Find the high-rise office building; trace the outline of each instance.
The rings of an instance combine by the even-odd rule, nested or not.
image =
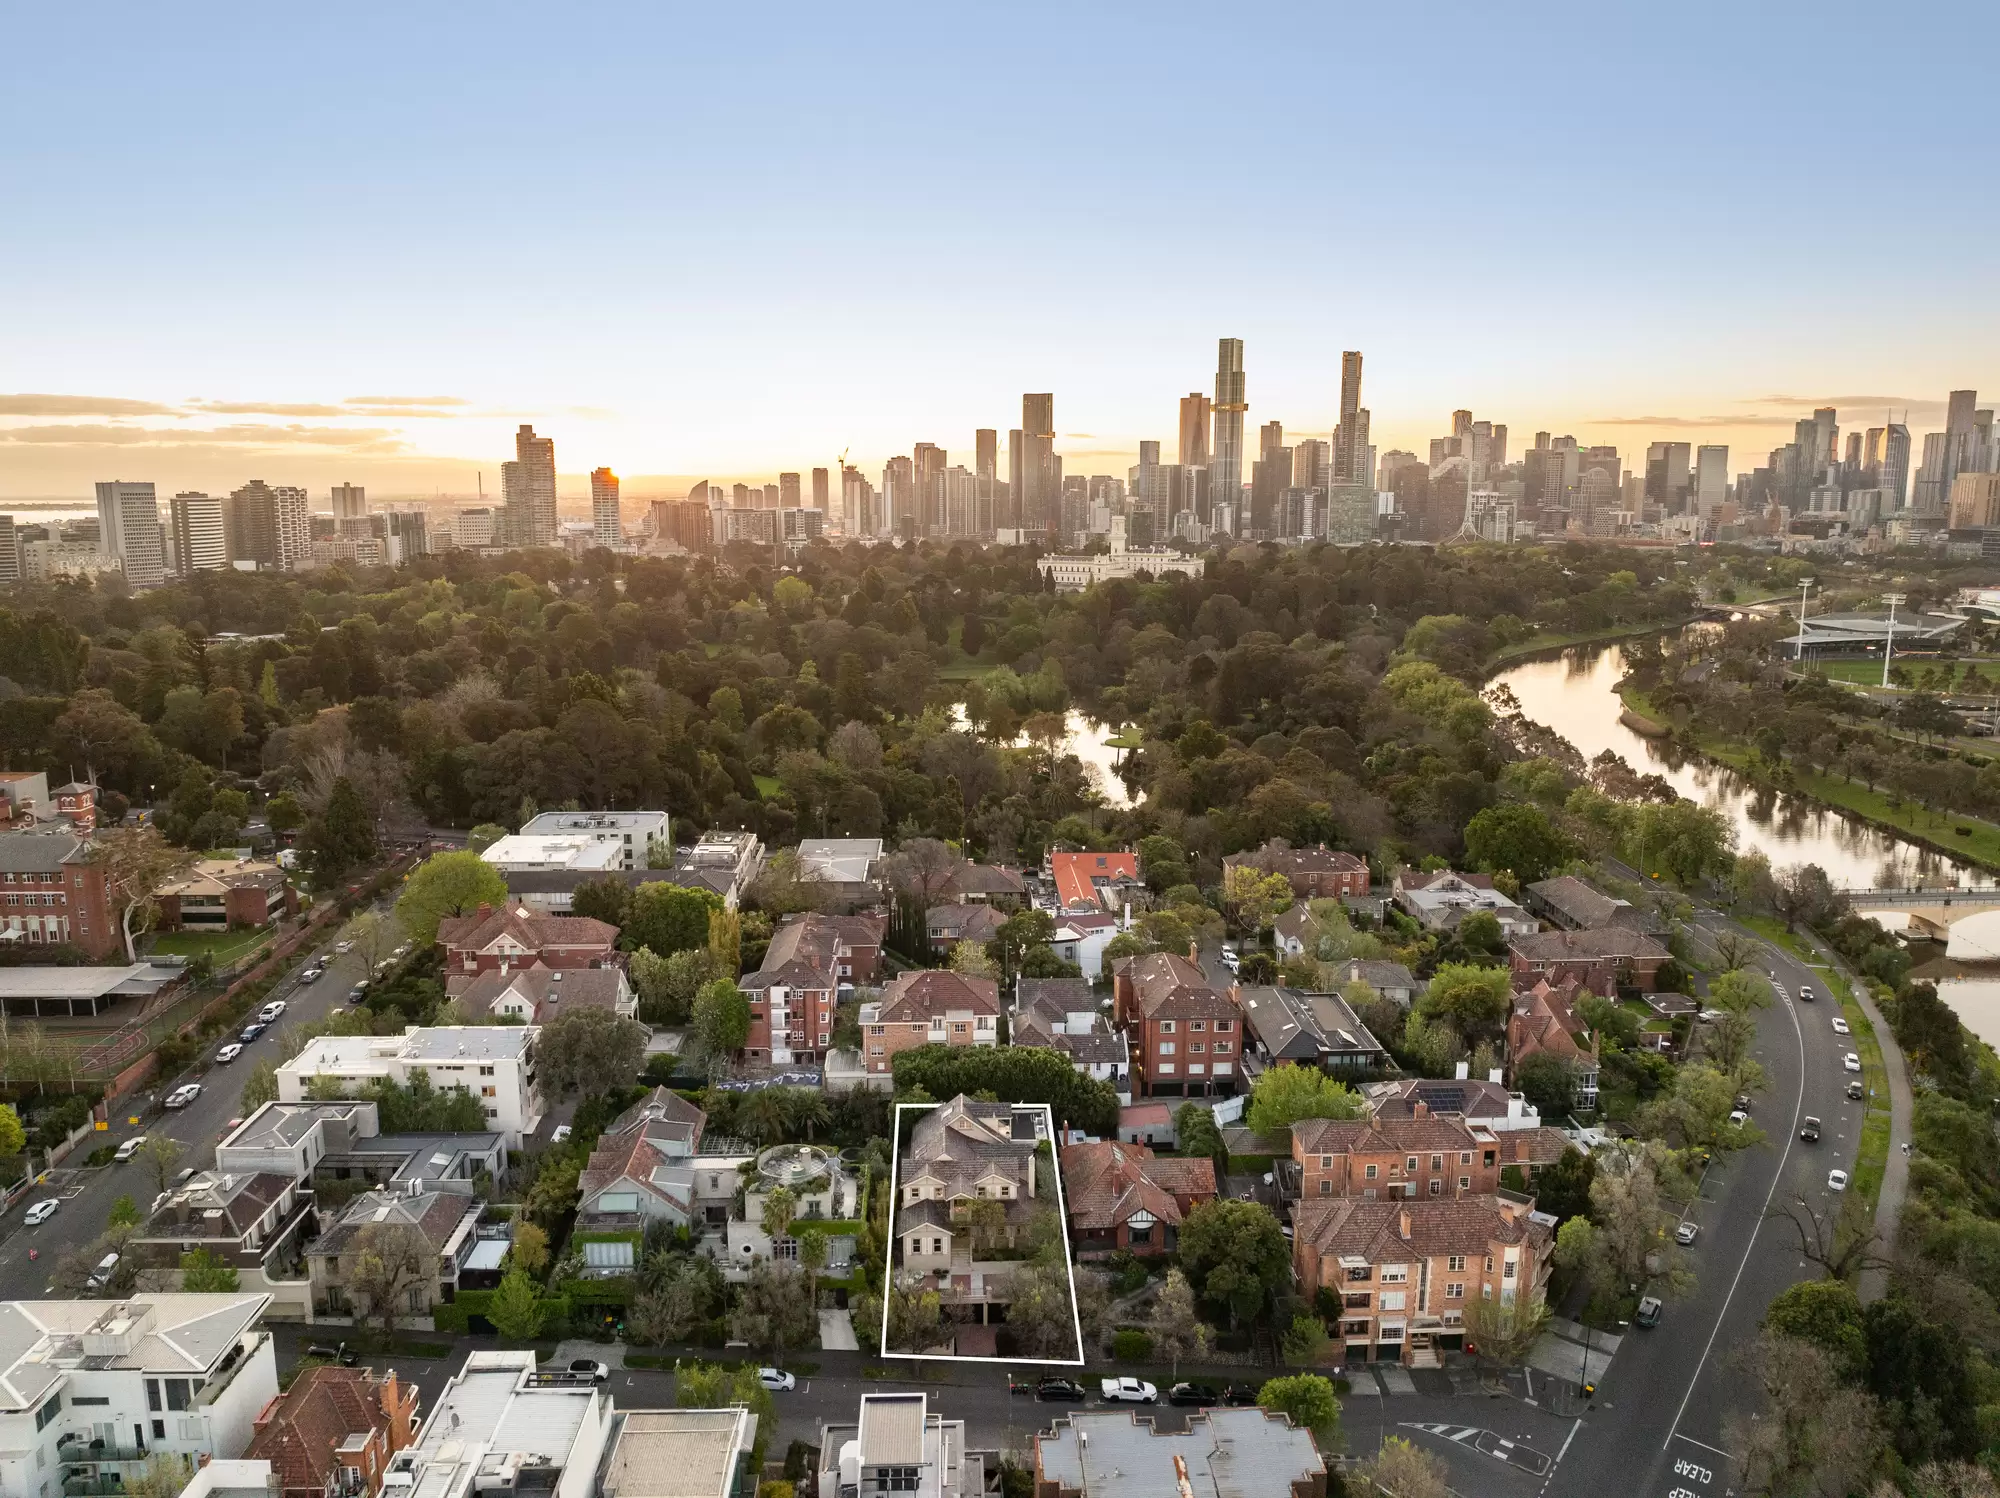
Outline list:
[[[312,521],[306,489],[298,486],[274,486],[269,492],[273,495],[277,565],[280,570],[297,572],[312,561]]]
[[[1241,532],[1243,441],[1246,406],[1242,339],[1221,338],[1218,345],[1218,364],[1212,409],[1213,429],[1209,477],[1210,497],[1218,526],[1233,534]]]
[[[1022,531],[1044,533],[1053,537],[1061,526],[1061,465],[1053,450],[1054,436],[1053,393],[1023,394],[1017,477],[1012,486],[1017,496],[1018,524]]]
[[[610,468],[601,466],[591,471],[590,482],[592,506],[593,539],[596,545],[615,548],[623,542],[620,480]]]
[[[796,472],[781,472],[778,480],[779,498],[779,507],[785,509],[796,509],[801,507],[802,498],[801,475]]]
[[[554,545],[558,532],[555,458],[552,438],[536,436],[531,425],[523,425],[517,429],[515,461],[502,465],[505,544],[520,546]]]
[[[1263,424],[1259,429],[1258,451],[1260,456],[1284,445],[1282,423],[1276,420]]]
[[[761,491],[754,491],[747,483],[737,482],[730,487],[731,508],[742,509],[755,508],[761,495]]]
[[[1800,422],[1798,438],[1804,451],[1804,460],[1810,483],[1817,484],[1824,480],[1829,470],[1839,459],[1837,412],[1835,408],[1816,408],[1809,422]]]
[[[177,568],[183,576],[198,571],[228,569],[229,560],[222,499],[197,492],[186,492],[174,495],[170,502],[171,530]]]
[[[108,481],[96,483],[100,551],[119,560],[129,585],[134,589],[157,587],[165,581],[165,550],[154,484],[147,482]]]
[[[333,511],[336,520],[358,518],[368,514],[365,488],[349,484],[334,485],[331,491]]]
[[[1338,482],[1371,482],[1371,466],[1368,460],[1369,438],[1369,412],[1360,406],[1363,363],[1361,351],[1345,351],[1342,356],[1342,375],[1339,418],[1333,440],[1333,481]]]
[[[1168,471],[1160,462],[1160,441],[1143,439],[1139,444],[1139,462],[1131,471],[1132,511],[1144,516],[1144,535],[1148,544],[1166,535],[1171,524],[1171,512],[1168,506]]]
[[[1711,519],[1727,499],[1729,491],[1728,449],[1726,445],[1704,444],[1697,449],[1694,484],[1697,511],[1704,520]]]
[[[22,580],[22,562],[20,540],[11,515],[0,515],[0,585],[15,585]]]
[[[879,509],[875,517],[875,528],[868,531],[867,535],[902,534],[906,528],[914,526],[913,516],[917,502],[914,459],[900,455],[889,459],[884,468]]]
[[[873,539],[877,534],[878,499],[875,491],[859,470],[851,466],[844,466],[842,472],[842,527],[844,534],[850,538]]]
[[[1886,505],[1893,510],[1901,510],[1908,503],[1908,483],[1911,440],[1907,425],[1892,422],[1882,427],[1869,430],[1864,453],[1864,463],[1868,485],[1884,491]]]
[[[997,524],[1000,507],[1000,481],[998,477],[998,429],[977,429],[975,433],[975,461],[973,470],[976,482],[975,535],[991,536]]]
[[[230,494],[225,509],[225,531],[227,552],[231,562],[249,562],[262,569],[275,569],[279,566],[275,491],[261,479],[255,479]]]
[[[822,467],[815,467],[812,471],[812,506],[824,512],[829,508],[829,469]]]
[[[1332,443],[1325,439],[1306,439],[1294,444],[1292,486],[1301,489],[1325,489],[1331,481],[1331,463]]]
[[[1199,392],[1192,392],[1180,400],[1177,462],[1180,467],[1206,467],[1209,459],[1208,435],[1211,417],[1211,403],[1209,397]]]
[[[1683,442],[1660,442],[1649,445],[1644,492],[1646,502],[1667,516],[1683,513],[1691,484],[1691,445]]]
[[[913,467],[916,489],[916,505],[912,516],[917,537],[942,534],[946,530],[942,476],[949,462],[946,450],[932,443],[917,443],[913,455]]]

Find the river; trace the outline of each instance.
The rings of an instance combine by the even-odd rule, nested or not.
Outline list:
[[[1087,778],[1103,793],[1105,806],[1127,810],[1144,799],[1145,792],[1134,793],[1120,774],[1119,765],[1124,752],[1108,742],[1119,730],[1090,718],[1072,707],[1065,712],[1065,734],[1057,749],[1058,755],[1074,755],[1083,764]],[[952,703],[953,722],[961,729],[970,726],[963,701]],[[1014,740],[1011,747],[1026,748],[1031,743],[1024,731]]]
[[[1639,735],[1619,720],[1623,705],[1614,688],[1627,672],[1623,652],[1618,646],[1581,647],[1558,658],[1530,661],[1493,678],[1512,692],[1525,716],[1561,734],[1589,761],[1608,748],[1641,773],[1659,773],[1687,798],[1720,811],[1735,829],[1738,852],[1762,851],[1775,867],[1805,862],[1820,864],[1836,886],[1857,889],[1907,886],[1941,876],[1962,886],[1992,886],[1992,876],[1810,801],[1761,788],[1731,770],[1686,755],[1667,742]]]

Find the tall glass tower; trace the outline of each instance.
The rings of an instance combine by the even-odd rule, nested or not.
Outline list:
[[[1246,410],[1242,339],[1224,338],[1219,340],[1218,363],[1213,404],[1213,436],[1209,476],[1210,496],[1216,511],[1231,534],[1241,534],[1241,502],[1244,424]]]

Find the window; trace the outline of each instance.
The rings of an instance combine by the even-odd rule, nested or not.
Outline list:
[[[1392,1265],[1383,1267],[1382,1274],[1382,1281],[1386,1284],[1399,1284],[1407,1282],[1408,1274],[1408,1265]]]
[[[1502,1266],[1502,1278],[1509,1280],[1515,1278],[1517,1265],[1514,1260],[1508,1260]]]
[[[1483,1164],[1489,1168],[1495,1164],[1496,1156],[1496,1152],[1490,1149],[1483,1152]]]
[[[411,1285],[407,1293],[407,1307],[411,1314],[419,1314],[424,1311],[426,1304],[426,1294],[425,1287],[421,1285]]]
[[[1212,1049],[1214,1053],[1219,1055],[1231,1052],[1231,1043],[1222,1041],[1218,1041],[1213,1044]]]
[[[177,1412],[185,1411],[191,1407],[191,1390],[189,1380],[182,1378],[168,1378],[163,1381],[167,1410]]]
[[[150,1377],[146,1382],[147,1403],[149,1411],[158,1412],[164,1408],[160,1388],[160,1380]],[[337,1273],[339,1265],[337,1257],[330,1262],[330,1270]]]
[[[70,1400],[71,1406],[107,1406],[112,1402],[108,1396],[92,1396],[72,1395]]]
[[[1385,1312],[1399,1312],[1405,1310],[1405,1291],[1383,1292],[1380,1297],[1380,1304],[1379,1309]]]
[[[1369,1322],[1365,1320],[1356,1320],[1343,1323],[1344,1331],[1347,1336],[1352,1337],[1365,1338],[1369,1332]]]
[[[1378,1166],[1372,1163],[1365,1166],[1364,1175],[1365,1179],[1370,1180],[1375,1180],[1378,1176]]]
[[[1162,1056],[1170,1056],[1176,1054],[1176,1045],[1172,1042],[1161,1042],[1158,1048],[1158,1053]]]
[[[885,1027],[878,1025],[870,1027],[870,1036],[879,1037],[885,1034]]]
[[[495,1076],[495,1067],[488,1065],[482,1065],[479,1069],[480,1076]]]
[[[153,1439],[163,1442],[166,1438],[166,1426],[163,1419],[154,1419],[150,1422]]]
[[[1414,1155],[1406,1157],[1405,1169],[1407,1173],[1414,1174],[1418,1169],[1418,1157]]]
[[[1214,1022],[1214,1029],[1217,1034],[1231,1032],[1233,1021],[1226,1019],[1219,1019]]]
[[[1458,1185],[1460,1190],[1466,1190],[1470,1189],[1471,1183],[1471,1177],[1464,1175],[1458,1176]]]
[[[1470,1151],[1462,1151],[1460,1154],[1460,1165],[1470,1165],[1472,1156]]]
[[[935,1255],[944,1253],[944,1238],[934,1236],[931,1241],[931,1253]]]
[[[1201,1020],[1193,1020],[1190,1027],[1192,1032],[1199,1033],[1206,1031],[1206,1022]]]
[[[497,1097],[497,1088],[494,1086],[484,1086],[480,1089],[482,1097],[492,1098]]]
[[[1319,1182],[1319,1195],[1323,1197],[1330,1196],[1332,1183],[1329,1178],[1321,1178]]]
[[[1433,1178],[1428,1183],[1430,1196],[1441,1196],[1443,1182],[1441,1179]]]
[[[1320,1168],[1323,1170],[1330,1170],[1333,1165],[1333,1157],[1329,1154],[1320,1156]]]
[[[1369,1265],[1355,1265],[1348,1268],[1346,1274],[1347,1280],[1351,1282],[1367,1281],[1371,1278],[1372,1270]]]
[[[60,1390],[37,1409],[35,1417],[36,1430],[40,1431],[58,1417],[62,1407],[62,1396]]]
[[[1443,1166],[1443,1156],[1440,1154],[1432,1154],[1430,1162],[1430,1170],[1434,1172],[1442,1171]]]
[[[1163,1061],[1158,1064],[1157,1070],[1161,1075],[1170,1075],[1176,1073],[1176,1064],[1171,1061]]]
[[[1200,1054],[1205,1053],[1206,1048],[1204,1042],[1191,1042],[1189,1049],[1191,1053]]]
[[[1348,1309],[1367,1309],[1371,1301],[1370,1292],[1349,1292],[1343,1295],[1343,1306]]]
[[[1448,1271],[1454,1273],[1461,1273],[1465,1271],[1467,1258],[1463,1255],[1448,1255],[1447,1265]]]
[[[1494,1265],[1493,1256],[1489,1255],[1485,1259],[1485,1271],[1489,1274],[1493,1271]]]

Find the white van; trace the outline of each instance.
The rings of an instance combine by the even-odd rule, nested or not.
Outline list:
[[[101,1290],[105,1288],[116,1271],[121,1259],[117,1252],[110,1252],[100,1261],[88,1278],[87,1287],[92,1290]]]

